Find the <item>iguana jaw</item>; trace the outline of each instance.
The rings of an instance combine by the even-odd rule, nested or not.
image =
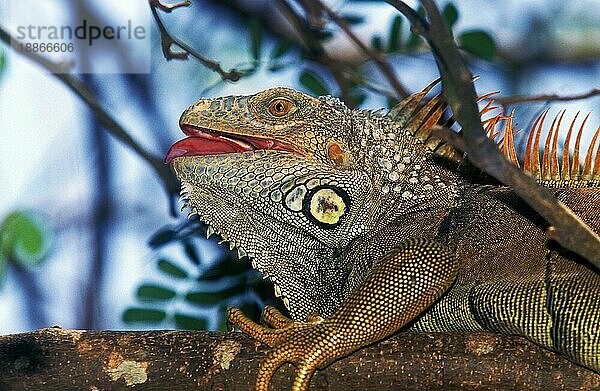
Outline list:
[[[210,129],[186,124],[181,124],[181,129],[188,137],[179,141],[171,146],[164,161],[168,164],[175,158],[183,156],[198,156],[219,155],[258,150],[275,150],[293,153],[302,156],[306,156],[306,152],[301,148],[290,143],[272,138],[260,137],[248,134]]]

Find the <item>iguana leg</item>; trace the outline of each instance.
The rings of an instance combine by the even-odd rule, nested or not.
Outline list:
[[[315,316],[311,317],[311,323],[295,322],[282,328],[274,329],[256,324],[244,316],[240,310],[232,308],[228,309],[228,320],[253,337],[273,347],[261,365],[256,383],[256,391],[266,391],[270,380],[277,369],[285,362],[295,363],[297,367],[292,391],[306,390],[312,373],[317,369],[322,368],[334,360],[391,334],[413,319],[434,302],[451,285],[456,273],[458,264],[454,256],[441,245],[426,239],[416,239],[407,241],[395,248],[373,266],[365,280],[344,302],[330,318],[321,320]],[[279,317],[269,310],[269,319],[281,324]]]

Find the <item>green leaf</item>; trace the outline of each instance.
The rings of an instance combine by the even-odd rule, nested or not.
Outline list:
[[[470,31],[466,31],[459,35],[458,41],[461,48],[481,58],[488,60],[493,59],[496,53],[496,44],[494,40],[487,32],[480,30],[472,30]]]
[[[331,39],[333,36],[333,32],[324,30],[318,30],[320,31],[316,31],[315,34],[316,38],[321,41],[325,41]]]
[[[0,74],[3,72],[6,64],[6,56],[4,51],[2,50],[0,50]]]
[[[193,330],[207,330],[207,321],[204,319],[184,314],[180,313],[175,313],[173,317],[173,321],[178,329]]]
[[[458,11],[456,7],[452,3],[448,3],[444,8],[442,12],[442,14],[444,18],[450,29],[454,26],[458,19]]]
[[[182,268],[177,265],[173,262],[163,258],[158,261],[157,265],[159,270],[165,274],[178,279],[184,279],[188,277],[188,273]]]
[[[327,89],[322,81],[318,77],[317,75],[312,72],[308,71],[303,71],[300,76],[300,82],[305,88],[316,96],[327,95],[329,94]]]
[[[48,227],[44,223],[42,216],[32,211],[17,211],[8,215],[0,225],[0,256],[10,261],[25,266],[37,265],[44,260],[49,251],[51,239],[51,233]]]
[[[161,286],[148,284],[144,284],[139,286],[136,294],[138,298],[143,301],[164,301],[172,299],[176,296],[176,292],[172,289]]]
[[[364,23],[365,19],[362,15],[354,14],[344,14],[340,15],[340,17],[345,20],[348,24],[353,25]]]
[[[251,36],[251,52],[252,58],[256,61],[260,60],[260,56],[262,47],[262,41],[263,29],[261,24],[258,19],[250,19],[249,25]]]
[[[0,255],[0,286],[1,288],[5,278],[7,267],[7,262],[6,258]]]
[[[279,40],[278,44],[275,46],[271,54],[271,59],[277,59],[281,57],[286,53],[292,48],[292,42],[288,39],[283,39]]]
[[[420,36],[416,34],[411,31],[408,41],[406,45],[407,49],[413,51],[417,49],[422,46],[424,41],[423,40]]]
[[[149,246],[154,249],[162,246],[176,239],[178,232],[168,227],[161,228],[152,235],[148,241]]]
[[[402,32],[401,27],[402,29],[402,17],[398,15],[393,20],[390,30],[388,49],[388,51],[393,52],[398,51],[400,47],[401,38]]]
[[[371,38],[371,47],[376,50],[380,52],[383,52],[383,46],[382,37],[378,35],[376,35]]]
[[[201,260],[197,252],[196,248],[193,244],[192,242],[186,240],[182,242],[183,248],[184,246],[184,251],[190,261],[197,265],[201,264]]]
[[[414,51],[418,49],[423,46],[425,41],[424,40],[420,35],[416,34],[411,31],[408,41],[406,46],[409,51]],[[425,14],[426,14],[425,10],[420,4],[415,11],[422,17],[425,18]]]
[[[214,305],[222,302],[233,297],[234,296],[245,292],[247,288],[244,283],[240,283],[229,288],[214,292],[198,291],[192,291],[185,295],[185,300],[193,304],[200,305]]]
[[[129,323],[140,322],[153,323],[157,323],[163,321],[166,317],[166,312],[162,310],[151,309],[145,308],[128,308],[123,314],[122,318],[124,322]]]
[[[398,100],[394,98],[388,97],[386,99],[386,106],[389,110],[398,104]]]
[[[275,63],[277,64],[273,64],[267,69],[272,72],[276,72],[285,68],[286,66],[283,64]]]
[[[361,93],[351,94],[352,102],[354,107],[359,107],[363,104],[367,97],[365,94]]]
[[[247,272],[250,268],[250,263],[246,261],[242,261],[234,259],[231,257],[225,257],[216,264],[205,271],[198,279],[200,281],[213,281],[228,276],[238,276]]]

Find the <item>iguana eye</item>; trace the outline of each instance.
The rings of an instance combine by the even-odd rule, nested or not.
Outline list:
[[[271,101],[268,108],[270,114],[277,117],[281,117],[286,115],[295,109],[295,105],[291,101],[282,98],[278,98]]]

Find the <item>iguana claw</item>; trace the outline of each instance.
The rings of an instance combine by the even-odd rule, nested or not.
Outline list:
[[[287,317],[282,314],[277,308],[270,306],[266,306],[263,310],[261,318],[262,318],[262,322],[269,326],[276,329],[280,329],[288,327],[294,323],[294,321]]]
[[[317,315],[309,316],[310,322],[296,322],[284,317],[275,307],[266,307],[263,312],[263,320],[274,328],[257,324],[245,316],[239,308],[229,307],[227,311],[227,320],[252,337],[273,348],[267,355],[266,359],[261,363],[256,382],[256,391],[266,391],[270,381],[277,369],[285,362],[290,362],[296,364],[296,369],[292,391],[298,391],[307,390],[310,379],[315,370],[322,368],[332,361],[339,357],[339,338],[343,336],[334,326]]]

